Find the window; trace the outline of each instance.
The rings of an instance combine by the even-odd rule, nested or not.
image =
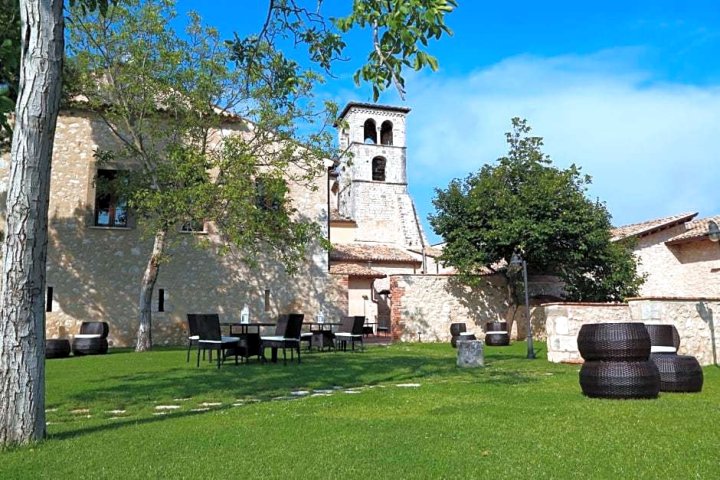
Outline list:
[[[372,180],[377,181],[385,181],[385,171],[386,159],[382,157],[376,157],[372,159]]]
[[[363,142],[367,144],[377,144],[377,135],[376,124],[373,119],[367,119],[364,124]]]
[[[46,312],[52,312],[52,308],[53,298],[54,289],[51,285],[47,287],[46,302]]]
[[[95,214],[95,226],[120,227],[128,227],[128,222],[127,201],[118,192],[119,171],[115,170],[108,170],[98,169],[96,179]]]
[[[159,288],[158,291],[158,312],[164,312],[165,310],[165,289],[163,288]]]
[[[384,121],[381,125],[381,145],[393,145],[393,124],[389,121]]]
[[[181,224],[180,231],[186,233],[205,233],[205,222],[201,220],[190,220]]]
[[[255,184],[256,188],[256,203],[257,207],[263,210],[274,211],[278,211],[282,207],[287,189],[287,187],[284,180],[278,178],[264,177],[256,178]]]

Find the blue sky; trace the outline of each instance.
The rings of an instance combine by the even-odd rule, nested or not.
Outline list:
[[[560,168],[575,163],[594,179],[588,195],[606,202],[616,226],[689,211],[698,211],[699,217],[720,214],[720,3],[712,0],[675,1],[655,0],[588,2],[545,1],[485,2],[477,0],[459,0],[459,8],[447,18],[454,35],[431,45],[431,52],[439,58],[440,71],[407,75],[407,100],[402,103],[394,92],[384,93],[379,102],[412,107],[408,120],[408,185],[432,243],[439,241],[427,223],[435,188],[444,188],[452,178],[462,178],[507,152],[504,136],[514,115],[527,118],[535,134],[545,138],[544,150]],[[227,36],[257,31],[264,17],[265,0],[179,1],[180,10],[192,9]],[[351,77],[369,47],[369,32],[358,32],[349,37],[351,61],[342,65],[321,92],[342,105],[350,101],[371,101],[369,86],[354,87]],[[331,9],[349,7],[350,0],[324,0]]]

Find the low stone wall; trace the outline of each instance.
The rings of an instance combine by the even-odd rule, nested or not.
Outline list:
[[[469,332],[475,333],[478,339],[484,338],[484,327],[486,322],[504,320],[508,307],[506,299],[504,279],[500,276],[483,276],[481,286],[473,288],[459,284],[457,277],[441,275],[419,275],[408,274],[390,276],[391,304],[391,332],[394,340],[409,341],[450,341],[450,323],[464,322]]]
[[[627,304],[552,303],[537,308],[536,314],[544,318],[547,337],[548,360],[554,362],[581,363],[582,359],[577,349],[577,336],[582,325],[588,323],[642,322],[647,323],[674,324],[678,331],[681,339],[679,354],[694,355],[702,365],[716,364],[720,351],[717,340],[720,330],[714,318],[715,312],[720,312],[720,299],[692,298],[637,298],[629,300]]]
[[[608,323],[631,322],[630,312],[627,304],[583,303],[551,303],[536,308],[536,315],[544,317],[547,340],[547,353],[549,361],[557,363],[582,363],[582,359],[578,351],[577,342],[577,336],[582,325],[596,323]]]

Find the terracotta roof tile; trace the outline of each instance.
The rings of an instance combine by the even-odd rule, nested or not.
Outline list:
[[[615,228],[611,229],[612,240],[615,241],[634,236],[643,236],[689,221],[697,215],[697,212],[688,212],[682,214],[661,218]]]
[[[330,254],[330,259],[336,261],[351,261],[366,262],[371,261],[421,264],[421,261],[415,258],[402,249],[384,245],[339,244],[334,244]]]
[[[717,216],[709,217],[697,220],[694,220],[686,223],[686,231],[672,238],[665,242],[668,245],[676,244],[698,239],[704,238],[708,236],[708,222],[712,220],[719,224],[720,224],[720,215]]]
[[[344,264],[339,264],[331,265],[330,270],[330,274],[339,274],[357,277],[378,278],[383,278],[387,276],[385,274],[364,266],[356,264],[342,263]]]

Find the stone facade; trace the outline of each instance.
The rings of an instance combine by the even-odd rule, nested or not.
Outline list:
[[[51,187],[47,284],[53,291],[46,323],[47,338],[64,337],[77,333],[81,321],[100,320],[110,323],[109,341],[114,346],[133,345],[137,326],[140,281],[151,250],[151,243],[131,221],[129,228],[94,227],[95,188],[94,181],[97,168],[94,156],[96,148],[110,149],[115,147],[114,138],[102,121],[91,113],[74,110],[62,111],[58,120],[53,160]],[[260,268],[249,268],[238,251],[220,255],[221,237],[208,224],[206,233],[175,233],[168,248],[171,260],[161,265],[154,298],[153,339],[156,345],[185,343],[185,313],[219,312],[222,321],[237,319],[244,304],[249,306],[251,319],[273,318],[281,312],[300,311],[310,318],[324,308],[326,315],[342,315],[347,307],[347,281],[329,276],[327,254],[316,246],[296,276],[290,278],[281,266],[269,258],[259,260]],[[290,184],[290,197],[299,212],[327,226],[327,179],[318,178],[316,191]],[[8,155],[0,159],[0,178],[7,178]],[[227,125],[222,134],[238,133],[237,125]],[[163,295],[163,312],[158,311],[160,291]],[[109,168],[128,168],[119,163]]]
[[[582,363],[577,347],[577,336],[583,324],[598,323],[635,322],[673,324],[677,328],[681,339],[679,353],[695,356],[702,365],[717,364],[720,347],[717,340],[720,333],[720,326],[716,324],[715,313],[720,311],[720,299],[694,298],[638,298],[629,300],[627,304],[598,304],[564,303],[548,304],[538,308],[536,313],[545,325],[547,336],[548,360],[553,362]]]
[[[504,320],[508,312],[504,279],[499,276],[484,276],[482,287],[472,288],[459,284],[456,277],[451,276],[417,275],[391,275],[390,282],[391,333],[394,339],[404,341],[429,341],[450,342],[450,323],[466,322],[467,331],[475,334],[478,339],[484,338],[484,330],[486,322]]]
[[[685,231],[685,225],[679,225],[639,238],[634,251],[639,260],[638,273],[646,275],[646,280],[640,291],[640,296],[662,296],[675,297],[716,296],[720,294],[720,246],[707,239],[671,245],[665,243]]]

